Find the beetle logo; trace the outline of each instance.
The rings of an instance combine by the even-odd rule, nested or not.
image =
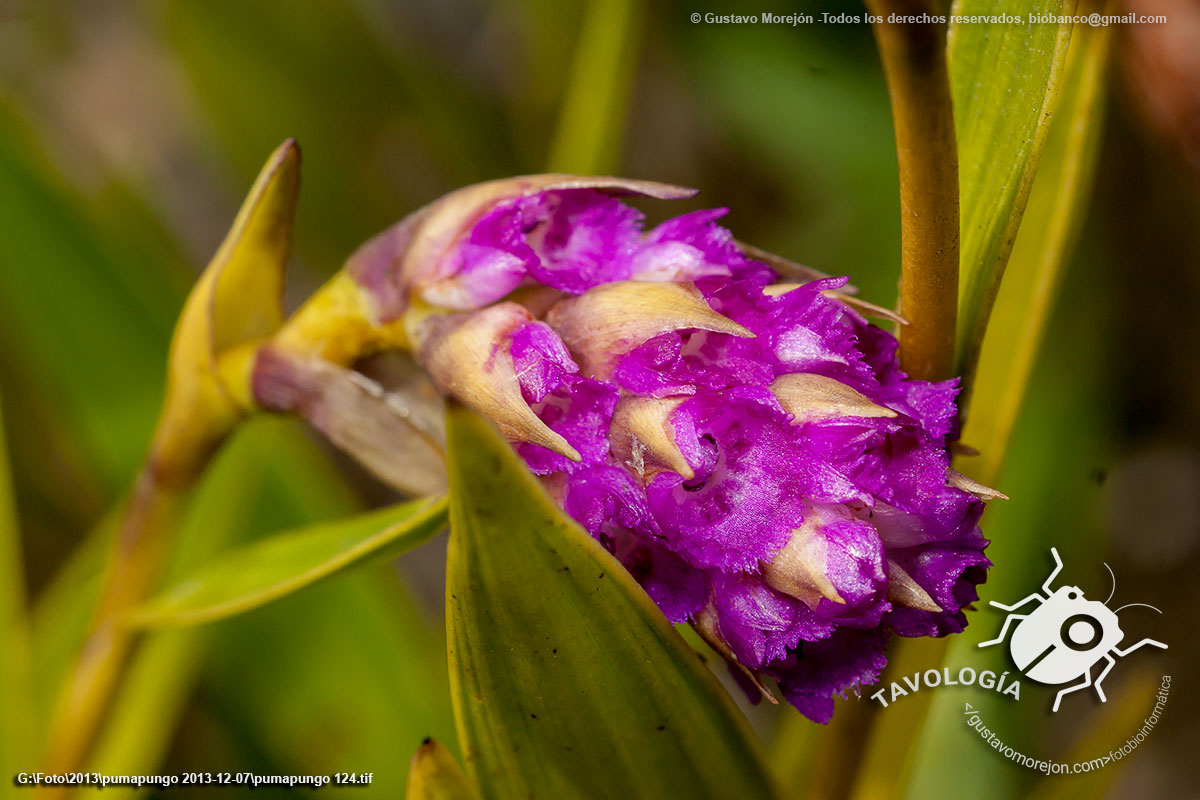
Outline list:
[[[1003,642],[1011,624],[1019,619],[1009,644],[1009,651],[1018,669],[1029,678],[1042,684],[1060,686],[1079,680],[1058,692],[1051,711],[1057,712],[1065,694],[1092,686],[1102,703],[1107,701],[1101,684],[1116,662],[1114,656],[1125,656],[1146,645],[1167,649],[1167,645],[1148,638],[1124,648],[1119,645],[1125,636],[1118,624],[1117,612],[1133,606],[1145,606],[1161,613],[1160,609],[1141,603],[1131,603],[1111,611],[1107,605],[1115,592],[1115,575],[1112,590],[1104,603],[1087,600],[1079,587],[1064,586],[1054,590],[1050,586],[1064,566],[1056,549],[1050,548],[1056,566],[1042,586],[1043,593],[1036,592],[1010,606],[992,600],[990,604],[1011,613],[1033,601],[1039,604],[1028,614],[1009,613],[997,638],[978,644],[985,647]],[[1093,679],[1091,670],[1102,661],[1106,662],[1098,676]]]

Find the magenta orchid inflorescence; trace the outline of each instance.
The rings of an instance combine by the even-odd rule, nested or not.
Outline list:
[[[427,308],[412,326],[415,351],[441,389],[494,418],[564,510],[620,560],[672,622],[688,621],[727,659],[748,691],[766,693],[761,677],[774,678],[785,698],[811,719],[827,723],[833,712],[833,696],[879,680],[887,636],[939,636],[959,631],[989,564],[977,524],[990,491],[949,469],[947,438],[955,423],[957,382],[910,380],[897,364],[897,340],[859,314],[865,305],[843,294],[844,277],[788,283],[717,224],[721,209],[683,214],[644,233],[641,213],[608,192],[565,183],[488,196],[468,222],[445,232],[421,216],[367,245],[350,265],[360,283],[386,297],[380,253],[406,251],[404,309]],[[423,224],[430,243],[417,249],[410,239]]]

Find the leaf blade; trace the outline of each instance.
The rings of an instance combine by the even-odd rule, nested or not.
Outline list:
[[[478,796],[452,754],[440,742],[428,737],[416,751],[411,762],[407,787],[406,800],[475,800]]]
[[[751,730],[715,679],[617,560],[556,507],[497,432],[479,416],[456,406],[447,415],[452,528],[447,573],[448,648],[456,720],[467,769],[484,797],[543,796],[705,797],[714,796],[770,797],[774,795]]]
[[[987,335],[983,339],[976,383],[980,400],[972,404],[971,414],[964,430],[964,440],[979,448],[982,455],[964,468],[989,486],[997,480],[1066,266],[1080,227],[1094,171],[1103,106],[1103,76],[1110,38],[1106,28],[1081,30],[1070,49],[1058,115],[1046,141],[1043,169],[1031,192],[1028,207],[1031,216],[1016,239],[1010,260],[1009,277],[999,292]]]
[[[1070,24],[1044,24],[1000,25],[965,23],[951,26],[947,44],[959,150],[961,246],[956,372],[970,380],[990,313],[1025,207],[1059,95],[1063,68],[1072,28]],[[1027,20],[1029,14],[1071,15],[1077,0],[1006,0],[999,4],[985,0],[955,0],[951,13],[958,16],[1013,14]]]
[[[1098,144],[1109,29],[1088,27],[1073,35],[1063,77],[1058,111],[1046,138],[1040,169],[1029,196],[1028,215],[1014,243],[1005,280],[998,293],[976,374],[975,396],[962,438],[980,449],[980,456],[955,462],[957,467],[984,483],[996,486],[1008,452],[1022,399],[1029,389],[1032,369],[1078,229]],[[881,717],[866,755],[864,775],[878,777],[877,781],[861,780],[856,797],[866,798],[896,783],[896,775],[915,797],[946,781],[945,743],[959,741],[962,714],[943,699],[914,698],[920,705],[907,704]],[[892,673],[899,676],[924,665],[975,658],[977,637],[969,635],[953,641],[939,640],[941,648],[932,643],[906,642]],[[998,565],[1011,548],[1026,548],[1027,557],[1033,557],[1033,535],[1038,526],[1006,526],[1008,507],[988,511],[990,537],[997,541],[988,552]],[[1007,776],[989,773],[993,766],[987,757],[967,751],[955,760],[954,772],[960,776],[988,775],[981,791],[989,797],[1003,797],[1018,791]],[[914,745],[900,750],[894,743],[905,731],[922,730]],[[1020,494],[1026,507],[1037,499],[1027,492]],[[1006,579],[998,574],[989,584]]]
[[[131,625],[156,628],[204,623],[249,611],[373,558],[397,554],[426,541],[443,528],[446,517],[446,498],[417,500],[351,518],[308,527],[271,537],[231,552],[137,608],[128,618]]]

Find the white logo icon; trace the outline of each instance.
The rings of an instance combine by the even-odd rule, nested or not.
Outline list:
[[[992,600],[990,604],[1011,613],[1035,600],[1040,604],[1029,614],[1009,613],[997,638],[981,643],[980,648],[1002,643],[1012,622],[1019,620],[1009,645],[1010,654],[1019,670],[1032,680],[1049,685],[1063,685],[1082,678],[1079,683],[1064,688],[1057,694],[1052,710],[1056,713],[1065,694],[1092,686],[1103,703],[1106,699],[1101,683],[1115,664],[1114,656],[1125,656],[1146,645],[1167,649],[1167,645],[1151,639],[1144,639],[1126,648],[1118,646],[1124,635],[1118,624],[1117,612],[1132,606],[1143,606],[1160,610],[1147,604],[1133,603],[1111,610],[1106,606],[1115,591],[1115,575],[1112,591],[1104,603],[1086,600],[1078,587],[1065,586],[1053,591],[1051,584],[1064,566],[1056,549],[1050,548],[1056,566],[1042,587],[1044,594],[1036,592],[1010,606]],[[1091,669],[1101,661],[1107,662],[1093,681]]]

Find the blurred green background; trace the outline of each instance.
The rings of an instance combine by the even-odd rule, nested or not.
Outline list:
[[[592,170],[697,186],[700,198],[673,207],[645,206],[651,219],[699,206],[726,206],[737,237],[833,274],[850,274],[864,297],[887,306],[896,300],[899,251],[897,174],[887,94],[868,26],[692,25],[691,12],[763,13],[758,3],[723,4],[433,0],[379,2],[0,0],[0,388],[21,539],[43,718],[96,578],[106,515],[135,473],[161,399],[167,341],[186,292],[215,249],[263,160],[287,136],[304,147],[303,184],[288,286],[289,309],[331,274],[358,242],[457,185],[592,160]],[[1045,780],[998,757],[961,724],[961,689],[940,692],[915,765],[897,794],[956,790],[971,796],[1197,796],[1191,755],[1200,747],[1191,610],[1200,605],[1200,375],[1194,349],[1200,338],[1199,78],[1148,30],[1119,30],[1115,38],[1104,137],[1088,214],[998,487],[1014,499],[991,507],[983,521],[996,567],[983,596],[1011,600],[1042,580],[1054,544],[1070,565],[1067,577],[1095,596],[1106,587],[1105,559],[1118,574],[1117,601],[1154,603],[1165,611],[1125,616],[1134,633],[1167,641],[1171,649],[1113,670],[1108,708],[1080,697],[1077,714],[1026,725],[1032,703],[997,708],[996,725],[1033,754],[1104,753],[1138,726],[1112,726],[1113,708],[1142,709],[1155,673],[1176,675],[1165,719],[1134,756],[1089,777]],[[400,796],[410,755],[426,734],[453,744],[442,626],[442,540],[406,557],[335,580],[234,620],[152,638],[96,756],[97,766],[121,772],[375,773],[375,794]],[[202,488],[175,560],[176,573],[234,542],[389,501],[388,493],[294,422],[263,419],[238,435]],[[994,635],[1002,617],[981,609],[949,662],[971,664],[973,644]],[[1171,36],[1200,47],[1195,10],[1157,0],[1174,21]],[[769,9],[775,13],[862,12],[854,2],[832,0]],[[791,709],[754,709],[752,719],[769,741]],[[802,775],[801,765],[780,763],[781,775]],[[794,747],[778,746],[777,759],[795,759]]]

